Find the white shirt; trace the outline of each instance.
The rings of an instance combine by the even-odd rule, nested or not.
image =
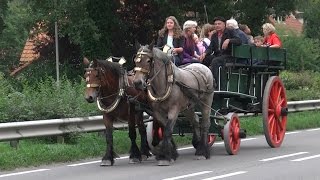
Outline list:
[[[173,47],[173,36],[169,36],[168,34],[167,41],[167,45],[171,47],[172,49]]]

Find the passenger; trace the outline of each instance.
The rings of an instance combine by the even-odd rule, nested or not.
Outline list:
[[[183,48],[183,57],[182,64],[193,63],[198,63],[200,62],[198,57],[197,57],[195,52],[196,48],[196,45],[193,38],[193,33],[194,35],[197,26],[197,22],[189,20],[184,23],[183,27],[185,39],[185,42]]]
[[[215,32],[214,26],[208,23],[206,24],[204,24],[201,30],[200,37],[200,39],[204,42],[203,45],[206,49],[210,44],[211,38],[212,36]]]
[[[226,62],[232,60],[231,51],[232,44],[239,45],[241,44],[241,40],[234,31],[226,28],[226,20],[222,17],[215,17],[214,20],[214,25],[217,32],[216,33],[212,35],[211,42],[209,46],[205,52],[200,58],[201,59],[205,59],[203,60],[211,63],[210,67],[213,73],[215,79],[218,85],[219,75],[219,68],[220,66],[224,66]]]
[[[264,38],[261,36],[256,36],[252,39],[254,39],[254,45],[257,47],[262,47],[264,42]],[[255,65],[263,65],[265,64],[264,61],[257,59],[252,59],[252,64]]]
[[[251,29],[245,24],[239,24],[239,29],[243,31],[247,36],[248,40],[248,43],[252,45],[253,43],[254,45],[254,40],[252,35],[251,34]]]
[[[281,48],[282,46],[281,40],[280,39],[276,33],[275,32],[276,29],[275,28],[272,24],[268,23],[264,23],[262,27],[264,35],[264,45],[262,46],[267,46],[271,48]]]
[[[261,47],[262,46],[264,42],[264,38],[261,36],[256,36],[252,39],[254,40],[254,45],[257,47]]]
[[[166,52],[168,49],[172,48],[174,64],[178,66],[179,65],[181,64],[183,57],[183,47],[185,38],[184,37],[180,26],[177,20],[174,16],[169,16],[168,18],[167,16],[165,23],[163,27],[159,32],[159,36],[157,42],[157,46]]]
[[[249,44],[247,35],[241,30],[239,29],[238,22],[234,19],[230,19],[226,21],[226,27],[231,29],[235,29],[234,30],[240,38],[241,39],[241,43],[244,44]]]
[[[199,39],[197,34],[193,34],[193,39],[196,45],[196,57],[199,59],[201,55],[205,52],[206,48],[203,46],[204,42]]]

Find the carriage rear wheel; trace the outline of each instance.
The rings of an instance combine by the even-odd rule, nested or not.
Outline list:
[[[240,148],[240,141],[241,143],[240,136],[240,123],[238,115],[235,113],[228,113],[226,117],[228,120],[227,124],[224,126],[223,133],[223,138],[226,150],[228,154],[233,155],[237,154]]]
[[[146,130],[147,136],[147,140],[150,150],[152,153],[152,154],[156,155],[157,154],[155,146],[152,144],[154,137],[155,136],[159,136],[157,137],[160,141],[163,137],[163,129],[159,127],[155,127],[154,129],[153,125],[153,121],[149,122],[148,121]],[[158,133],[155,133],[156,132]]]
[[[268,145],[273,148],[278,147],[282,144],[285,134],[286,130],[287,116],[287,104],[286,91],[283,84],[282,80],[277,76],[273,76],[269,78],[266,84],[263,96],[263,107],[262,105],[263,121],[264,132]]]

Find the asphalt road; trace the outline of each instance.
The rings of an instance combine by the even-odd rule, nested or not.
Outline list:
[[[128,164],[128,159],[126,156],[116,160],[114,167],[99,167],[100,159],[89,160],[67,164],[59,164],[28,169],[22,169],[10,172],[0,172],[0,180],[6,179],[11,180],[69,180],[73,179],[80,180],[97,180],[101,179],[108,180],[124,180],[128,179],[135,180],[151,180],[164,179],[168,180],[183,179],[192,180],[190,179],[204,180],[224,179],[237,180],[320,180],[320,128],[316,129],[312,129],[287,133],[284,142],[280,148],[270,148],[267,144],[264,136],[250,137],[242,141],[240,150],[238,155],[231,156],[226,153],[223,142],[216,142],[211,150],[211,159],[207,160],[194,160],[194,154],[195,150],[189,146],[178,151],[180,155],[177,161],[170,166],[164,167],[157,166],[157,161],[153,158],[138,164]]]

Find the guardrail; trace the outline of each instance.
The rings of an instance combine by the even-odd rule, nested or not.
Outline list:
[[[74,132],[92,132],[101,131],[105,129],[102,119],[102,116],[91,116],[93,117],[75,118],[56,119],[46,120],[30,121],[22,122],[0,123],[0,141],[4,141],[17,140],[34,137],[48,136],[55,135],[61,135]],[[320,109],[320,100],[311,100],[307,101],[296,101],[288,102],[288,108],[289,112],[293,112]],[[117,123],[113,125],[116,129],[127,128],[127,124],[123,123]],[[145,119],[149,118],[145,114]]]

